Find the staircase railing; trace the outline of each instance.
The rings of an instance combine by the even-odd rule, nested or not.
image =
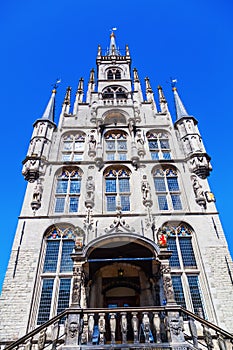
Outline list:
[[[6,345],[5,350],[21,349],[24,350],[35,350],[50,349],[55,350],[58,346],[64,348],[76,347],[84,349],[122,348],[141,349],[151,348],[176,349],[186,349],[190,348],[214,350],[212,349],[228,350],[233,342],[233,335],[214,324],[191,312],[176,305],[166,306],[160,307],[141,307],[133,308],[129,307],[119,308],[89,308],[85,309],[71,308],[67,309],[63,312],[11,344]],[[183,315],[189,321],[183,321]]]

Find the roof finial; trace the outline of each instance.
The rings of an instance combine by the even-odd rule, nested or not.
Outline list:
[[[149,77],[147,77],[145,78],[146,88],[146,93],[153,93],[153,91],[151,87]]]
[[[61,79],[59,78],[57,78],[55,83],[51,85],[53,86],[53,88],[52,92],[55,92],[55,94],[58,87],[58,86],[61,82]]]

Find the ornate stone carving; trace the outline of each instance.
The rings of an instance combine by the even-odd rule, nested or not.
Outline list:
[[[65,341],[65,345],[78,345],[79,332],[80,328],[80,316],[77,314],[70,314],[67,321],[66,328],[66,333],[67,335]]]
[[[108,233],[118,233],[122,232],[123,233],[128,232],[126,233],[131,233],[135,232],[135,229],[129,226],[126,222],[121,216],[122,215],[120,210],[118,210],[117,213],[117,217],[109,227],[110,228],[105,228],[105,232]]]
[[[177,343],[184,342],[185,340],[183,332],[184,325],[183,324],[183,319],[178,315],[180,314],[170,314],[168,317],[168,328],[170,331],[171,341]]]
[[[193,186],[193,189],[195,194],[196,202],[201,206],[204,208],[206,208],[206,200],[204,190],[203,192],[202,186],[198,180],[196,175],[192,175],[191,177]]]
[[[137,144],[138,154],[140,157],[144,157],[145,153],[144,143],[145,143],[142,137],[141,131],[139,129],[136,134],[136,142]]]
[[[79,307],[81,307],[81,296],[82,286],[84,286],[85,274],[84,276],[83,267],[80,263],[80,265],[74,265],[73,270],[73,284],[72,299],[72,303]]]
[[[91,157],[95,157],[96,153],[96,139],[94,134],[92,134],[94,133],[90,134],[89,141],[89,146],[88,155]]]
[[[31,204],[32,210],[34,211],[38,210],[41,206],[41,202],[43,190],[43,187],[41,183],[41,179],[40,181],[38,178],[36,186],[34,187],[33,196]]]
[[[90,208],[90,209],[94,207],[94,198],[95,184],[92,176],[88,176],[86,183],[86,197],[85,204],[86,208]]]
[[[143,175],[143,180],[141,185],[141,189],[143,197],[143,205],[147,207],[151,207],[153,203],[151,199],[151,189],[149,184],[147,180],[147,176],[145,175]]]
[[[39,335],[38,342],[38,350],[40,350],[44,349],[45,344],[46,340],[46,334],[47,328],[46,328],[42,330],[41,330]]]

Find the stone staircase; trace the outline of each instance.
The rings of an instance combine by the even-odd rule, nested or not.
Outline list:
[[[23,337],[12,343],[1,343],[1,349],[8,350],[41,350],[45,349],[52,350],[59,349],[70,350],[84,349],[82,350],[94,349],[98,350],[111,349],[148,349],[167,350],[173,349],[177,350],[196,349],[207,349],[232,350],[233,339],[233,335],[201,317],[191,312],[176,305],[167,306],[161,307],[139,307],[133,308],[129,307],[119,308],[84,309],[74,308],[69,308],[57,316],[40,326],[30,332]]]

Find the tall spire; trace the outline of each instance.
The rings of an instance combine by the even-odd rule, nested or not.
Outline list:
[[[119,56],[120,54],[120,53],[116,46],[116,43],[114,31],[115,30],[117,29],[113,28],[110,36],[110,47],[108,51],[108,56],[115,56],[113,55]]]
[[[176,111],[177,120],[185,116],[187,116],[189,115],[188,112],[187,112],[185,107],[181,100],[177,91],[177,89],[174,85],[172,89],[173,90],[174,96],[175,105]]]
[[[55,87],[52,91],[52,93],[49,101],[45,110],[41,119],[44,119],[49,120],[53,122],[54,122],[55,105],[55,100],[56,90]]]

